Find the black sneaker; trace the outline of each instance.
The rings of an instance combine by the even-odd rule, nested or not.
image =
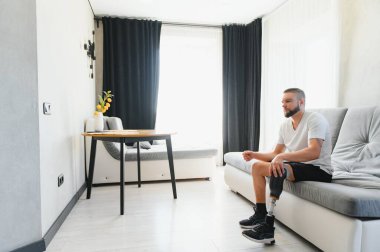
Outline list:
[[[275,243],[274,236],[274,232],[275,228],[265,222],[255,226],[254,228],[250,230],[246,230],[242,232],[242,235],[248,239],[259,243],[273,244]]]
[[[241,228],[247,229],[251,229],[260,224],[264,222],[265,222],[265,218],[266,214],[258,213],[260,212],[255,212],[255,214],[251,216],[247,219],[245,219],[239,222]]]

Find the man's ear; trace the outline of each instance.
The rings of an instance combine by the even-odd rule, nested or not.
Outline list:
[[[302,98],[298,101],[300,101],[300,105],[303,105],[304,107],[305,103],[305,99],[303,98]]]

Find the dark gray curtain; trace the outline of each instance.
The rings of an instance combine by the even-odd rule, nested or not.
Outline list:
[[[107,115],[120,117],[123,123],[124,128],[129,129],[155,129],[157,107],[159,72],[159,52],[160,42],[161,22],[155,21],[127,19],[104,17],[102,19],[104,31],[104,50],[103,81],[103,90],[111,90],[115,96]]]
[[[234,151],[254,150],[258,150],[259,145],[260,125],[260,107],[261,85],[261,46],[262,30],[261,19],[257,19],[248,25],[233,25],[223,26],[223,153]]]

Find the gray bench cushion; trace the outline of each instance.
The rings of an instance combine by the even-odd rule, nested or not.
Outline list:
[[[205,158],[215,156],[217,153],[217,149],[209,148],[196,148],[192,147],[190,148],[179,148],[173,149],[173,159],[184,159]],[[140,158],[143,162],[143,160],[168,160],[167,154],[166,145],[158,144],[160,145],[152,145],[150,149],[140,149]],[[137,161],[137,148],[127,147],[125,153],[125,161]],[[115,159],[120,160],[120,144],[115,144],[112,149],[111,145],[107,146],[109,154]]]
[[[189,147],[177,148],[173,147],[173,159],[186,159],[205,158],[209,157],[216,156],[218,150],[214,148],[196,147]],[[140,160],[168,160],[166,145],[164,144],[151,145],[151,149],[143,149],[140,143]],[[103,141],[103,145],[111,156],[116,159],[120,161],[120,143],[116,143]],[[104,117],[105,123],[105,129],[116,130],[122,130],[123,128],[122,123],[120,118],[116,117]],[[137,149],[129,146],[125,146],[125,161],[137,161]]]
[[[217,153],[217,149],[207,148],[196,148],[193,147],[189,148],[173,148],[173,159],[189,159],[206,158],[216,156]],[[152,148],[148,150],[140,149],[140,154],[141,160],[168,160],[167,154],[166,145],[152,145]],[[130,161],[137,160],[137,149],[132,149],[128,148],[125,156],[126,160]],[[119,153],[116,158],[119,159]]]
[[[286,181],[284,184],[284,190],[289,192],[309,201],[313,202],[330,209],[348,216],[366,218],[364,217],[380,218],[380,190],[374,189],[367,189],[354,187],[333,183],[327,183],[308,181],[294,183]],[[281,205],[281,202],[277,203]]]

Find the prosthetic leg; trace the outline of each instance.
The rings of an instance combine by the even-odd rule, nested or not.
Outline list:
[[[267,215],[264,222],[254,226],[251,230],[242,231],[242,235],[251,240],[256,242],[268,244],[275,244],[274,233],[275,228],[274,225],[275,216],[273,214],[274,209],[276,200],[278,200],[282,192],[283,188],[283,183],[286,178],[288,173],[287,170],[284,170],[284,174],[280,177],[271,176],[269,185],[270,189],[271,204]]]
[[[276,200],[278,200],[283,190],[283,185],[284,181],[287,177],[287,169],[284,169],[284,174],[283,172],[282,176],[274,177],[273,175],[271,176],[269,184],[271,201],[270,208],[268,212],[268,216],[273,216],[273,212],[275,205]]]
[[[281,194],[283,190],[283,183],[287,176],[287,171],[285,168],[282,176],[274,177],[273,175],[271,176],[269,184],[271,201],[268,213],[265,220],[266,224],[273,228],[274,230],[274,223],[275,217],[273,214],[276,201],[277,200],[279,199]],[[275,241],[276,240],[274,240],[269,243],[274,245]]]

